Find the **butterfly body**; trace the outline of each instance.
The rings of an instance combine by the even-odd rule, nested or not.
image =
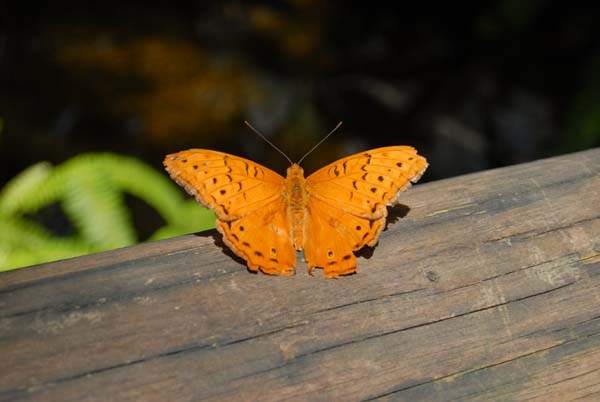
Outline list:
[[[302,249],[304,233],[304,226],[307,198],[306,196],[304,171],[298,164],[294,164],[288,168],[284,186],[285,190],[284,195],[287,207],[287,212],[291,225],[290,232],[292,236],[294,248],[298,251]]]
[[[353,252],[365,246],[375,246],[385,225],[387,206],[395,204],[399,193],[418,180],[427,166],[426,160],[410,146],[394,146],[370,150],[341,159],[304,178],[303,169],[297,164],[288,167],[286,179],[265,167],[243,158],[211,150],[193,149],[166,156],[164,164],[171,177],[204,205],[214,209],[217,220],[217,230],[222,233],[225,244],[246,261],[249,269],[275,275],[291,275],[295,273],[297,251],[302,250],[310,273],[315,267],[324,268],[324,277],[336,277],[356,272],[356,258]]]

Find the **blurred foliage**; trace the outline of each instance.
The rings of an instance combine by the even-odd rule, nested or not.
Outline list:
[[[565,139],[565,146],[568,151],[574,151],[582,149],[586,149],[597,145],[600,138],[600,55],[594,60],[593,60],[584,75],[585,78],[583,87],[579,89],[567,116],[566,132],[570,135]]]
[[[99,94],[116,118],[128,118],[135,116],[141,121],[148,140],[160,143],[167,143],[164,137],[183,139],[193,136],[195,132],[218,133],[225,131],[234,119],[240,117],[245,104],[259,102],[260,91],[256,79],[250,74],[245,74],[243,64],[228,58],[215,58],[185,40],[160,37],[137,37],[123,42],[95,32],[83,36],[78,34],[77,39],[67,41],[57,52],[58,60],[83,82],[91,83],[91,92]],[[114,88],[104,86],[104,81],[129,82],[124,92],[114,93]],[[93,75],[101,75],[105,80],[93,79]]]
[[[184,200],[178,188],[163,175],[135,159],[106,153],[102,154],[82,154],[56,167],[46,162],[37,163],[13,178],[0,192],[0,271],[95,252],[131,245],[138,242],[138,237],[125,201],[125,193],[138,198],[154,208],[167,223],[153,233],[149,240],[155,240],[207,229],[214,227],[214,214],[191,200]],[[63,236],[54,234],[36,219],[44,216],[44,209],[58,205],[72,226],[72,233]]]

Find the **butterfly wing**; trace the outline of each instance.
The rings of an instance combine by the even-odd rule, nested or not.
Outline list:
[[[225,244],[239,256],[246,260],[249,269],[253,271],[260,270],[266,274],[277,275],[291,275],[295,274],[296,254],[293,248],[289,232],[289,221],[286,211],[284,198],[266,204],[261,208],[241,218],[231,221],[217,220],[217,230],[222,233]]]
[[[283,275],[294,274],[296,256],[290,240],[290,225],[283,196],[284,178],[265,167],[243,158],[220,152],[201,149],[191,149],[166,156],[164,162],[166,169],[174,180],[202,204],[214,210],[217,218],[217,229],[222,233],[225,244],[240,257],[246,259],[249,269],[255,271],[260,270],[266,273]]]
[[[304,253],[310,270],[319,267],[324,268],[324,277],[335,277],[356,272],[356,259],[353,252],[367,245],[372,246],[376,244],[383,229],[387,212],[387,206],[397,203],[399,194],[420,178],[428,165],[426,161],[414,148],[406,146],[395,146],[375,149],[353,155],[339,160],[317,171],[306,179],[307,207],[304,241]]]

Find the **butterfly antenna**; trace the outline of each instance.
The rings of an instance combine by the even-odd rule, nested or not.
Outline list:
[[[341,120],[331,131],[303,156],[297,163],[299,164],[311,153],[320,145],[330,136],[341,126],[343,122]]]
[[[276,150],[280,153],[289,161],[290,165],[292,165],[293,161],[280,149],[274,144],[255,128],[247,121],[243,122],[254,132],[264,140]]]

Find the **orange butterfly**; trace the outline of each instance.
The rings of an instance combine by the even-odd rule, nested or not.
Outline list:
[[[396,204],[398,195],[419,179],[429,164],[411,146],[391,146],[366,151],[338,160],[305,178],[303,170],[298,163],[292,163],[285,178],[267,168],[249,160],[225,153],[202,149],[192,149],[168,155],[163,162],[171,177],[199,202],[215,211],[218,231],[223,234],[224,243],[236,254],[245,260],[250,270],[275,275],[294,275],[296,265],[296,250],[303,250],[310,274],[315,267],[324,268],[324,277],[331,278],[356,272],[356,256],[352,253],[366,245],[374,247],[384,227],[388,205]]]

